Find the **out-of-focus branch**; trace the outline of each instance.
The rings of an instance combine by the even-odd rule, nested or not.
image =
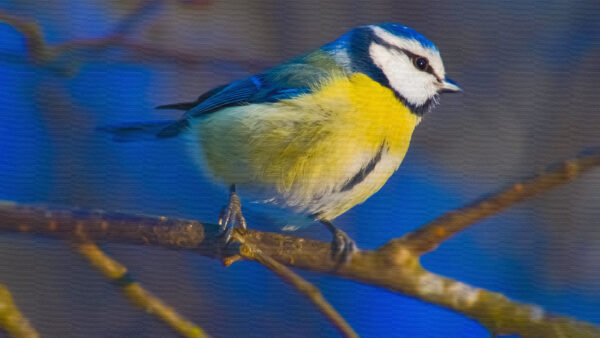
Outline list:
[[[46,42],[42,30],[36,22],[25,18],[13,15],[4,11],[0,10],[0,23],[5,22],[24,35],[29,61],[39,65],[46,65],[69,53],[80,52],[94,52],[86,54],[90,57],[99,57],[100,53],[115,48],[120,48],[126,50],[129,56],[134,58],[138,61],[166,61],[184,64],[203,64],[217,61],[233,63],[244,67],[250,71],[255,71],[264,67],[267,61],[250,60],[242,53],[236,52],[226,48],[211,47],[210,51],[200,51],[190,52],[165,48],[160,46],[130,40],[126,36],[128,25],[121,23],[115,32],[104,37],[98,38],[77,39],[51,45]],[[137,18],[135,15],[129,15],[127,19]]]
[[[600,328],[592,324],[561,316],[546,313],[540,307],[511,301],[501,294],[470,286],[459,281],[437,275],[424,269],[419,260],[423,250],[416,250],[410,241],[396,239],[376,250],[360,252],[354,255],[349,263],[340,267],[331,257],[329,243],[265,232],[235,229],[245,243],[257,248],[267,256],[283,264],[317,272],[325,273],[381,287],[456,311],[476,320],[495,334],[518,334],[524,337],[600,337]],[[13,203],[0,203],[0,231],[13,231],[71,238],[78,233],[84,233],[92,240],[154,245],[174,249],[190,249],[206,256],[222,259],[239,255],[239,251],[232,246],[223,251],[220,241],[219,226],[195,221],[157,217],[137,216],[96,211],[53,209],[31,206],[20,206]],[[600,164],[600,154],[596,153],[567,162],[566,166],[549,171],[526,183],[535,188],[521,197],[512,199],[513,203],[542,192],[567,181]],[[538,184],[550,179],[553,184]],[[472,217],[472,223],[482,217]],[[569,179],[555,179],[567,175]]]
[[[358,335],[339,313],[335,309],[323,296],[320,290],[312,284],[304,279],[282,264],[265,254],[259,249],[244,242],[244,237],[236,233],[237,240],[243,243],[240,249],[240,255],[247,259],[256,261],[275,273],[287,282],[295,287],[315,304],[315,305],[329,321],[333,323],[340,332],[346,337],[358,337]]]
[[[514,185],[493,195],[459,209],[451,211],[414,231],[387,243],[386,247],[390,249],[394,246],[404,247],[408,245],[414,253],[423,254],[436,249],[439,244],[473,224],[508,208],[513,205],[554,187],[571,181],[590,169],[600,166],[600,154],[592,154],[568,161],[557,167],[527,180]]]
[[[117,262],[106,255],[100,250],[96,244],[89,242],[76,243],[78,252],[82,254],[92,265],[102,272],[102,274],[120,287],[123,292],[133,304],[139,307],[145,311],[152,314],[175,330],[184,337],[195,338],[208,337],[201,328],[179,315],[173,308],[167,305],[155,296],[143,288],[139,282],[135,282],[128,272],[126,267]]]
[[[46,46],[43,34],[38,24],[30,20],[12,15],[4,11],[0,11],[0,23],[5,23],[11,26],[25,36],[25,44],[31,60],[36,63],[42,62],[50,56],[46,55],[48,50]]]
[[[14,303],[11,295],[8,289],[4,286],[0,284],[0,328],[6,331],[10,337],[17,338],[38,338],[39,336],[36,330],[32,327],[27,319],[23,316]]]

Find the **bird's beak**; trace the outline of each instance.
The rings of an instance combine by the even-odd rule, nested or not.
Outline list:
[[[442,83],[440,88],[440,92],[453,93],[458,92],[462,92],[462,89],[452,80],[448,78],[446,78]]]

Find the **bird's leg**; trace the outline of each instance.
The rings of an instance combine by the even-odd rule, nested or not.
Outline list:
[[[237,194],[235,185],[231,185],[230,190],[229,202],[221,211],[218,224],[221,226],[221,237],[224,244],[228,244],[230,242],[232,233],[235,226],[239,226],[245,229],[246,227],[246,221],[242,213],[240,200]]]
[[[344,264],[349,262],[351,257],[354,253],[358,251],[355,241],[350,238],[345,232],[338,228],[333,225],[330,221],[324,220],[320,220],[331,232],[334,236],[331,244],[332,254],[333,259],[338,261]]]

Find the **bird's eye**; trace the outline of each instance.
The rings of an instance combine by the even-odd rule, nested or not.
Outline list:
[[[413,62],[416,68],[422,71],[426,70],[428,66],[428,61],[426,58],[422,57],[415,57],[413,60]]]

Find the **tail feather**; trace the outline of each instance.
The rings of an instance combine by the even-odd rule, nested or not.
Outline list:
[[[171,104],[163,105],[155,107],[157,109],[166,109],[185,110],[189,110],[195,107],[199,103],[196,101],[192,102],[190,102]]]
[[[159,138],[168,138],[176,136],[189,126],[188,120],[166,120],[164,121],[155,121],[136,123],[130,123],[118,125],[108,126],[97,128],[100,130],[112,134],[114,140],[118,142],[129,142],[147,140],[155,140]]]

